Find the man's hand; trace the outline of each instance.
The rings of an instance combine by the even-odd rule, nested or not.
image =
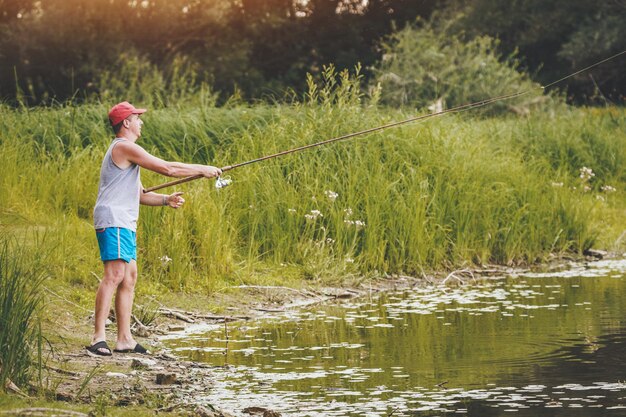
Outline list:
[[[176,209],[180,207],[184,204],[185,200],[182,196],[183,192],[176,192],[166,197],[167,199],[167,205],[172,208]]]
[[[205,168],[203,175],[207,178],[211,178],[216,177],[222,174],[222,170],[219,168],[212,166],[208,166],[208,164]]]

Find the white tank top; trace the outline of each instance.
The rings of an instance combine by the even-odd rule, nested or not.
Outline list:
[[[136,231],[140,202],[141,186],[139,165],[131,164],[127,169],[120,169],[112,160],[112,150],[119,142],[126,139],[115,138],[108,149],[102,162],[98,194],[94,210],[94,225],[96,229],[112,227],[121,227]]]

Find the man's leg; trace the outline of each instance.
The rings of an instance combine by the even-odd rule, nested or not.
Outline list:
[[[104,261],[104,276],[97,291],[95,305],[95,326],[94,333],[92,337],[92,345],[100,341],[105,341],[106,338],[105,329],[106,320],[109,314],[113,294],[120,284],[124,280],[125,272],[127,265],[123,260]],[[105,349],[98,349],[103,352]]]
[[[126,266],[124,278],[120,285],[117,287],[116,302],[115,302],[117,326],[118,330],[117,337],[116,350],[134,349],[136,343],[131,333],[130,326],[135,284],[137,279],[137,265],[135,260],[131,260]]]

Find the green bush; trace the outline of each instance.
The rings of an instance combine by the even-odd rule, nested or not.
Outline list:
[[[543,96],[539,85],[533,82],[527,74],[521,72],[515,56],[503,57],[497,52],[498,41],[488,36],[478,36],[468,41],[446,28],[454,21],[449,21],[447,25],[421,22],[394,33],[380,45],[383,51],[382,60],[373,70],[374,75],[372,85],[380,85],[382,89],[382,103],[394,106],[408,106],[420,108],[429,106],[432,111],[475,102],[489,98],[525,91],[529,92],[515,99],[502,101],[484,108],[487,112],[496,113],[506,111],[513,111],[517,113],[527,113],[531,107],[541,105],[550,100],[548,96]]]
[[[206,82],[199,82],[198,77],[209,78],[208,74],[203,74],[200,70],[199,65],[192,63],[190,59],[183,56],[177,56],[163,68],[159,68],[146,58],[133,51],[120,54],[114,70],[106,70],[99,74],[93,87],[98,91],[98,99],[104,102],[116,103],[122,101],[129,101],[153,108],[159,108],[176,105],[203,105],[213,106],[217,99],[217,95]]]

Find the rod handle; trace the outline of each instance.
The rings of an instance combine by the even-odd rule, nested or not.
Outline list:
[[[146,193],[159,190],[168,187],[192,181],[198,179],[205,177],[199,173],[198,175],[186,177],[175,180],[165,183],[143,189],[143,193]],[[222,172],[224,172],[232,169],[233,167],[229,165],[221,168]]]
[[[162,189],[168,187],[184,183],[204,177],[203,175],[199,174],[200,175],[191,176],[179,179],[158,185],[150,187],[144,189],[143,192],[146,193]]]

